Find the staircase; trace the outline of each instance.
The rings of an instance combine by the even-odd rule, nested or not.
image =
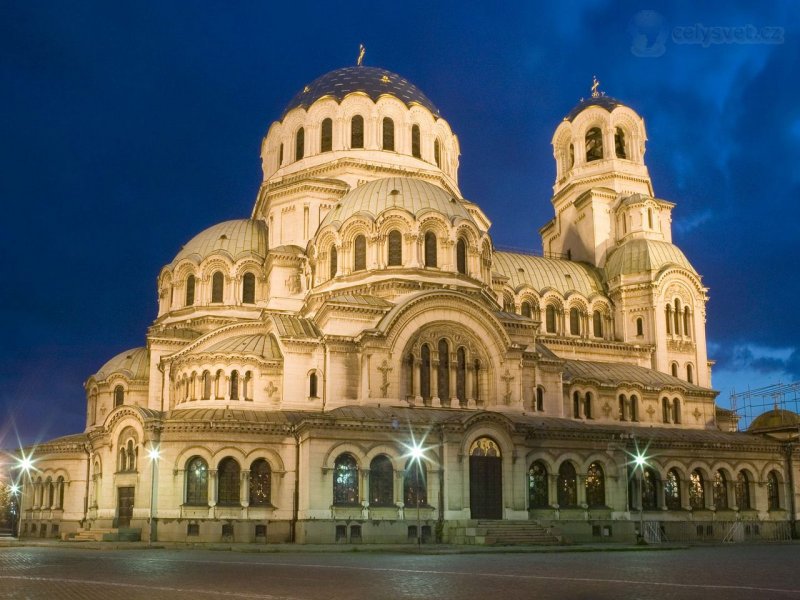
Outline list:
[[[102,541],[141,541],[141,529],[135,528],[94,528],[96,529],[81,530],[73,534],[65,534],[63,539],[66,541],[78,542],[93,541],[97,542]]]
[[[556,545],[564,543],[560,536],[535,521],[529,521],[478,520],[460,522],[452,532],[450,542],[456,544],[495,546],[534,545]]]

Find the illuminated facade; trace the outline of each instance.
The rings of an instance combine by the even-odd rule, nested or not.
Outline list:
[[[541,229],[543,256],[498,251],[491,242],[489,219],[478,204],[463,198],[458,186],[459,140],[433,103],[416,86],[390,71],[360,65],[329,72],[303,88],[269,129],[261,146],[263,180],[250,217],[214,225],[187,242],[158,275],[158,312],[142,347],[120,353],[87,380],[87,430],[39,446],[23,509],[24,536],[123,534],[168,541],[305,542],[402,542],[419,537],[462,543],[502,543],[511,530],[528,541],[632,540],[641,518],[648,538],[677,538],[784,535],[793,517],[794,494],[781,441],[737,431],[732,414],[716,406],[705,339],[706,287],[671,235],[672,203],[655,197],[644,158],[646,131],[637,112],[596,90],[565,117],[552,138],[557,174],[552,199],[555,217]],[[637,467],[631,458],[646,447],[646,461]]]

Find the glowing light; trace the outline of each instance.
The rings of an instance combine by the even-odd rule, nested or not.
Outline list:
[[[148,456],[151,461],[157,461],[160,459],[160,455],[161,455],[160,451],[157,447],[153,447],[148,450]]]
[[[32,458],[28,455],[22,453],[21,458],[17,458],[17,463],[15,468],[19,469],[27,474],[34,469],[34,462]]]
[[[425,449],[420,445],[415,444],[410,445],[408,455],[413,459],[411,460],[419,461],[425,457]]]
[[[9,486],[9,490],[11,494],[16,496],[19,492],[20,490],[20,486],[16,484],[12,484]]]
[[[637,468],[644,468],[647,464],[647,455],[637,452],[633,458],[635,464]]]

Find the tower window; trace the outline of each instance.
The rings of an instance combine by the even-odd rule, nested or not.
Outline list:
[[[570,309],[570,335],[580,335],[580,311],[574,307]]]
[[[691,338],[691,329],[690,325],[691,323],[690,316],[690,312],[688,306],[684,307],[683,320],[683,327],[684,335]]]
[[[212,292],[211,303],[219,303],[223,302],[224,280],[223,272],[217,271],[212,274]]]
[[[326,118],[321,122],[320,152],[327,152],[332,150],[332,118]]]
[[[466,259],[466,243],[463,238],[459,238],[456,247],[457,261],[456,259],[457,267],[457,271],[462,274],[466,274],[467,270]]]
[[[569,145],[568,152],[568,168],[571,169],[574,165],[575,159],[575,155],[574,146],[571,142]]]
[[[394,123],[392,119],[388,117],[385,117],[382,122],[382,135],[383,149],[393,151],[395,150],[394,129]]]
[[[636,334],[639,338],[643,336],[643,319],[639,316],[636,320]]]
[[[615,131],[615,153],[618,158],[626,159],[627,157],[625,147],[625,134],[621,127],[617,127]]]
[[[441,339],[438,343],[438,360],[437,381],[439,398],[446,400],[451,397],[450,390],[450,381],[449,377],[450,367],[450,360],[448,343],[445,339]]]
[[[547,333],[556,333],[556,308],[552,305],[548,305],[546,309],[546,329]]]
[[[351,120],[351,148],[364,148],[364,118],[360,115],[355,115]]]
[[[295,161],[301,160],[304,156],[304,128],[301,127],[296,133],[295,148]]]
[[[332,280],[335,277],[338,269],[338,254],[335,246],[331,245],[330,249],[329,268],[329,275]]]
[[[603,157],[603,140],[601,128],[595,127],[588,130],[585,137],[586,153],[586,162],[589,162],[602,159]]]
[[[529,302],[525,301],[524,301],[521,306],[521,312],[522,316],[529,318],[533,317],[532,316],[531,306]]]
[[[537,386],[536,391],[536,405],[535,409],[540,412],[543,411],[544,392],[544,388],[540,386]]]
[[[195,292],[196,282],[195,277],[192,273],[187,277],[186,284],[186,293],[185,302],[186,306],[193,306],[195,299]]]
[[[420,131],[419,125],[413,124],[411,132],[411,140],[412,156],[417,158],[421,158]]]
[[[318,377],[315,371],[309,374],[309,398],[318,398]]]
[[[354,241],[354,271],[365,270],[366,268],[366,239],[364,235],[357,235]]]
[[[230,381],[230,394],[229,396],[231,400],[239,400],[239,376],[238,371],[235,370],[231,372]]]
[[[242,282],[242,302],[246,304],[251,304],[255,303],[255,275],[249,272],[244,274]]]
[[[397,230],[391,230],[388,235],[388,266],[402,266],[402,234]]]
[[[424,249],[425,267],[437,267],[437,242],[436,235],[431,231],[425,232],[424,241]]]
[[[437,138],[434,142],[434,159],[436,166],[441,168],[441,156],[440,143]]]
[[[284,151],[284,146],[282,142],[279,147],[278,160],[278,167],[282,166],[283,161]]]
[[[602,314],[596,309],[593,313],[593,333],[596,338],[603,338],[603,331]]]
[[[692,383],[694,383],[693,378],[694,380],[693,371],[693,367],[691,363],[686,364],[686,372],[687,382]]]
[[[125,391],[123,386],[119,385],[114,388],[114,407],[122,406],[124,402],[124,397]]]

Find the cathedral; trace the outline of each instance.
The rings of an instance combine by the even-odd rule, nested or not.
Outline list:
[[[505,252],[494,247],[489,216],[459,190],[459,139],[435,104],[415,84],[392,72],[360,62],[322,75],[297,92],[267,131],[260,148],[263,177],[250,216],[213,225],[186,242],[157,276],[158,311],[140,346],[115,355],[86,380],[86,430],[30,448],[34,465],[24,479],[20,529],[22,537],[249,543],[558,543],[725,539],[783,539],[791,535],[795,517],[797,451],[757,425],[739,433],[735,414],[716,405],[705,335],[707,291],[699,274],[671,237],[673,202],[656,197],[645,160],[647,134],[641,115],[593,86],[591,95],[566,112],[551,138],[554,158],[553,218],[540,227],[542,252]]]

